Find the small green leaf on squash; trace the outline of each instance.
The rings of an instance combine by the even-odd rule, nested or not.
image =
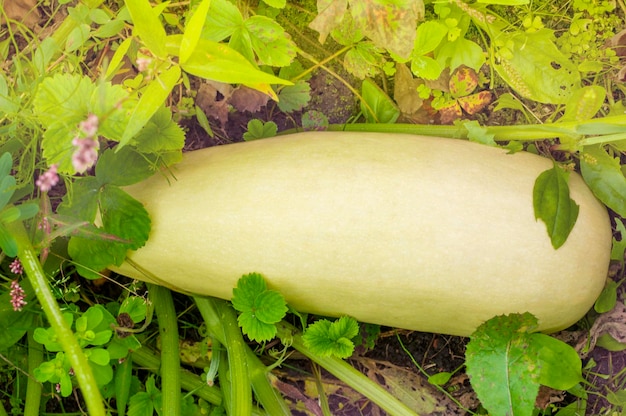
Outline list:
[[[561,168],[558,165],[554,164],[553,168],[543,172],[536,180],[533,191],[533,200],[535,219],[541,219],[546,224],[553,248],[557,249],[563,245],[573,228],[578,216],[579,207],[574,200],[570,198],[568,182],[568,174]]]
[[[582,175],[585,181],[597,198],[603,203],[622,217],[626,217],[626,178],[621,169],[619,159],[614,158],[605,151],[601,145],[595,146],[585,146],[580,162]]]
[[[359,327],[357,321],[352,318],[344,316],[333,322],[326,319],[319,320],[307,327],[303,337],[303,341],[307,347],[311,349],[316,354],[323,356],[334,356],[340,358],[347,358],[351,356],[354,350],[354,344],[351,340],[359,334]]]

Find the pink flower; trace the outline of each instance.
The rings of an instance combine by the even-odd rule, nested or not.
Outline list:
[[[23,274],[23,268],[19,259],[16,258],[9,266],[9,268],[12,273],[20,275]]]
[[[11,302],[14,311],[21,311],[22,309],[27,303],[24,299],[26,294],[17,281],[11,281],[11,289],[10,294],[11,298]]]
[[[46,172],[39,176],[36,182],[37,187],[39,188],[41,192],[47,192],[59,182],[59,177],[57,173],[57,165],[53,163]]]
[[[76,148],[72,156],[72,164],[77,173],[83,173],[88,169],[94,165],[98,157],[99,143],[95,138],[81,138],[77,137],[73,139],[72,143]]]
[[[93,114],[89,114],[86,120],[79,123],[80,130],[84,133],[87,138],[94,138],[97,133],[99,125],[99,120],[97,115]]]

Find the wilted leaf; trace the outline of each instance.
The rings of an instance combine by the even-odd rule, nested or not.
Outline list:
[[[259,111],[262,107],[266,105],[269,100],[269,96],[260,92],[257,90],[244,86],[239,86],[233,90],[229,102],[234,108],[241,112],[247,111],[253,113]]]
[[[4,2],[0,2],[0,4],[3,8],[3,12],[0,18],[0,24],[6,24],[5,15],[9,19],[18,21],[25,24],[27,27],[31,28],[35,27],[40,18],[39,12],[37,8],[38,0],[4,0]]]
[[[347,10],[348,5],[347,0],[317,0],[317,7],[318,13],[315,18],[309,25],[310,28],[320,33],[319,40],[320,43],[324,43],[329,33],[340,24]]]
[[[475,94],[468,96],[458,98],[458,102],[461,107],[466,113],[471,115],[475,114],[479,112],[489,105],[492,99],[492,94],[488,91],[482,91]]]
[[[209,82],[202,83],[198,89],[196,97],[196,104],[206,115],[219,121],[222,126],[225,125],[228,120],[229,109],[228,104],[230,97],[233,92],[233,87],[228,84],[213,82],[207,81]]]
[[[456,120],[462,117],[462,110],[458,102],[455,100],[438,109],[438,111],[440,118],[440,122],[443,124],[451,124]]]
[[[476,88],[478,84],[478,76],[475,71],[470,68],[465,66],[461,66],[454,71],[451,76],[449,82],[449,91],[454,98],[465,97],[472,93]]]
[[[344,54],[344,68],[358,78],[363,79],[377,75],[384,62],[384,58],[382,56],[382,50],[370,42],[360,42]]]
[[[424,84],[421,80],[413,78],[410,70],[403,64],[398,63],[396,66],[396,72],[394,80],[394,98],[401,112],[407,114],[412,114],[419,110],[423,103],[423,99],[419,95],[417,89],[419,85]]]
[[[382,47],[404,59],[408,59],[414,46],[417,21],[424,16],[424,5],[422,1],[410,0],[397,0],[393,2],[382,0],[350,0],[350,11],[355,21],[360,24],[364,32],[377,46]]]

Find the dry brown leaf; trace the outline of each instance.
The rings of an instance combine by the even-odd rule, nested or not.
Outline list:
[[[318,0],[317,5],[318,13],[314,20],[309,25],[310,28],[319,32],[319,42],[323,44],[330,33],[334,28],[340,24],[347,10],[347,0]]]
[[[396,72],[394,80],[394,98],[401,112],[406,115],[410,115],[416,113],[421,107],[423,103],[423,99],[419,95],[417,88],[424,82],[414,78],[408,67],[404,64],[397,63],[396,68]]]
[[[196,105],[202,109],[207,116],[218,120],[223,127],[228,120],[229,108],[229,100],[233,92],[233,87],[228,84],[219,83],[211,81],[206,82],[201,84],[198,89],[195,101]]]
[[[269,96],[261,92],[245,86],[240,86],[235,88],[230,98],[229,103],[236,109],[241,112],[248,111],[246,112],[257,113],[262,107],[266,105],[269,100]]]
[[[601,314],[595,321],[590,330],[583,335],[577,342],[576,349],[584,359],[594,348],[599,337],[605,334],[609,335],[617,341],[621,343],[626,343],[626,306],[619,298],[616,306],[609,312]]]
[[[0,7],[2,7],[8,19],[21,22],[30,28],[34,28],[41,17],[37,8],[37,0],[0,0]],[[6,24],[4,16],[0,16],[0,24]]]

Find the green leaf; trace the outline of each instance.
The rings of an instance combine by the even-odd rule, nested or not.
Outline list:
[[[506,415],[527,416],[532,415],[539,388],[540,370],[535,358],[528,354],[528,350],[531,345],[531,337],[528,331],[536,327],[538,321],[532,315],[525,313],[493,318],[483,324],[475,331],[466,347],[466,366],[471,384],[484,407],[494,416]]]
[[[364,79],[367,77],[372,77],[378,74],[384,62],[381,49],[376,46],[371,42],[359,42],[344,55],[344,68],[355,76],[360,79]]]
[[[267,285],[264,278],[259,273],[251,273],[241,277],[237,283],[237,287],[233,289],[233,296],[231,300],[234,308],[241,312],[249,310],[253,307],[254,301],[257,295],[267,290]]]
[[[39,212],[39,206],[35,203],[25,203],[17,206],[17,207],[19,211],[19,218],[20,220],[24,220],[32,218]]]
[[[5,223],[9,223],[15,221],[20,218],[20,213],[19,209],[15,206],[9,206],[7,207],[6,207],[0,211],[0,222]]]
[[[203,31],[203,38],[213,41],[218,42],[222,41],[230,37],[244,24],[244,19],[236,5],[226,0],[212,0],[210,10],[207,17],[207,21]]]
[[[202,0],[202,2],[198,5],[193,14],[186,24],[181,42],[179,59],[181,64],[187,61],[195,49],[201,36],[202,32],[210,6],[212,0]]]
[[[248,141],[272,137],[276,136],[277,132],[277,124],[271,121],[265,123],[262,121],[257,119],[253,119],[248,122],[247,127],[247,131],[243,135],[243,140]]]
[[[281,9],[285,7],[286,5],[286,0],[263,0],[263,2],[271,7]]]
[[[490,4],[494,4],[508,6],[516,6],[529,4],[530,0],[478,0],[477,3]]]
[[[435,52],[435,59],[444,67],[448,67],[452,71],[462,65],[469,67],[478,72],[485,62],[485,58],[483,50],[478,44],[463,37],[460,37],[451,42],[446,42]]]
[[[286,86],[280,90],[278,95],[279,99],[278,106],[283,112],[291,112],[300,110],[306,106],[310,100],[310,86],[308,82],[300,80],[293,85]]]
[[[594,118],[597,113],[601,108],[606,97],[606,90],[602,87],[598,85],[589,85],[574,91],[567,101],[564,115],[558,120],[559,122],[574,121],[583,121]],[[595,133],[599,134],[600,132]]]
[[[10,175],[13,163],[11,154],[7,152],[5,152],[0,158],[0,178],[3,178],[9,175]]]
[[[133,395],[129,400],[129,406],[127,416],[153,416],[157,402],[163,394],[155,387],[155,379],[153,375],[151,375],[146,382],[146,392],[139,392]]]
[[[101,186],[109,184],[111,185],[124,186],[130,185],[138,182],[151,176],[155,171],[151,167],[151,162],[141,155],[134,149],[130,147],[125,147],[116,152],[114,149],[107,149],[99,158],[96,166],[95,173],[96,178]]]
[[[363,100],[361,103],[361,109],[366,119],[367,123],[387,123],[391,124],[395,122],[401,113],[393,101],[372,81],[367,78],[362,84],[362,94]]]
[[[626,179],[621,169],[619,159],[611,157],[601,146],[585,146],[580,161],[582,175],[585,181],[599,200],[622,217],[626,217]]]
[[[583,380],[582,375],[582,363],[580,357],[574,348],[560,340],[544,334],[538,333],[533,333],[530,338],[529,355],[536,355],[540,371],[539,378],[539,383],[557,390],[567,390],[573,387]]]
[[[296,46],[284,30],[276,21],[264,16],[257,15],[246,20],[244,25],[245,31],[239,35],[249,40],[251,48],[258,59],[259,65],[277,66],[279,67],[288,65],[292,62],[296,55]],[[245,51],[240,51],[245,55]]]
[[[6,229],[1,223],[0,226],[0,248],[5,255],[9,257],[16,257],[18,253],[18,248],[17,243],[13,237]]]
[[[183,70],[189,73],[200,77],[225,83],[231,83],[235,84],[240,83],[248,85],[260,84],[264,83],[271,84],[281,84],[290,85],[291,82],[284,80],[273,75],[259,70],[238,52],[228,46],[215,42],[209,40],[201,39],[193,53],[189,58],[182,66]],[[176,37],[170,36],[174,42]]]
[[[135,296],[130,296],[125,299],[120,307],[119,314],[125,313],[128,314],[134,323],[138,323],[146,319],[147,307],[145,299],[141,297]]]
[[[150,51],[157,57],[163,59],[167,58],[166,43],[166,33],[155,11],[150,5],[149,0],[124,0],[132,19],[135,32]]]
[[[450,379],[452,375],[452,373],[448,372],[441,372],[435,374],[428,377],[428,382],[434,385],[438,386],[442,386],[446,384]]]
[[[575,65],[565,56],[561,52],[551,39],[552,35],[550,31],[540,30],[532,33],[518,32],[511,34],[501,31],[498,40],[501,45],[497,53],[501,61],[493,66],[502,79],[521,95],[526,98],[543,103],[558,104],[565,104],[576,90],[580,88],[580,74]]]
[[[417,29],[415,42],[412,57],[419,57],[434,51],[444,38],[448,31],[447,27],[441,23],[433,20],[429,20],[419,25]]]
[[[95,220],[98,208],[98,195],[100,191],[100,182],[94,177],[82,177],[76,179],[73,184],[71,193],[67,193],[63,198],[62,202],[58,208],[58,213],[68,217],[86,221],[91,223]]]
[[[141,97],[130,116],[128,123],[119,144],[120,147],[125,145],[147,124],[150,119],[157,111],[161,107],[180,78],[181,73],[179,66],[175,65],[163,72],[143,90]]]
[[[242,332],[252,340],[259,342],[265,342],[271,340],[276,336],[277,330],[275,324],[271,324],[265,323],[257,319],[253,313],[249,312],[242,312],[238,318],[238,325],[242,328]]]
[[[600,295],[596,301],[594,305],[594,310],[599,313],[605,313],[611,311],[615,307],[617,300],[617,284],[614,280],[607,279],[606,285]]]
[[[619,261],[620,263],[624,263],[624,257],[626,249],[626,229],[625,225],[624,220],[619,217],[615,218],[616,227],[616,231],[620,234],[621,238],[620,240],[613,239],[612,249],[611,254],[611,260]]]
[[[533,191],[533,200],[535,219],[541,219],[546,224],[553,248],[557,249],[563,245],[573,228],[578,216],[579,206],[570,198],[567,173],[561,168],[558,165],[554,164],[553,168],[544,172],[536,179]]]
[[[325,319],[319,320],[307,327],[302,339],[306,346],[311,349],[313,353],[323,356],[334,356],[340,358],[347,358],[351,356],[354,350],[354,344],[351,340],[359,334],[359,327],[357,321],[352,318],[346,317],[342,317],[333,322]]]
[[[110,357],[109,352],[101,348],[93,348],[85,350],[87,357],[89,361],[99,365],[104,366],[108,365],[110,361]],[[107,383],[102,383],[105,384]]]

